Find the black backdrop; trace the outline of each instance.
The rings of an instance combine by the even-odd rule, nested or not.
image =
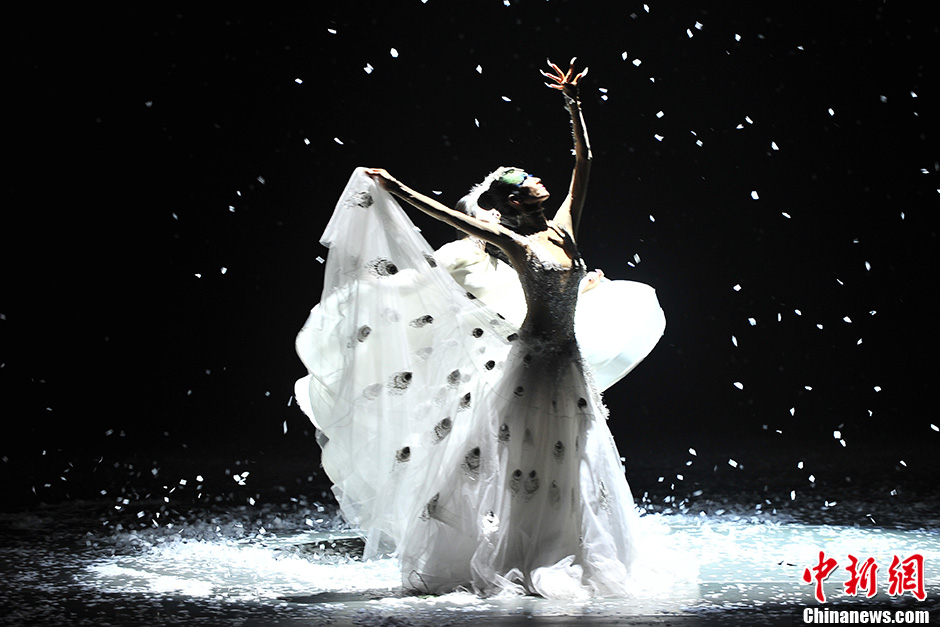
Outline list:
[[[0,332],[5,432],[0,452],[8,494],[26,496],[53,450],[68,460],[179,457],[276,458],[316,467],[317,451],[308,422],[291,401],[293,381],[305,372],[293,353],[293,337],[319,296],[324,249],[317,242],[349,173],[358,165],[384,167],[414,187],[453,202],[495,165],[514,164],[539,174],[560,198],[571,174],[570,135],[560,96],[544,87],[537,69],[575,56],[590,69],[581,91],[596,162],[579,242],[587,262],[613,277],[653,284],[668,318],[665,337],[646,361],[606,395],[612,429],[627,460],[681,472],[690,447],[712,468],[751,467],[773,457],[781,474],[793,473],[806,456],[892,473],[914,450],[937,450],[935,261],[938,190],[937,21],[923,5],[876,2],[794,4],[535,0],[408,2],[337,2],[284,10],[266,8],[21,11],[8,21],[7,153]],[[446,242],[452,231],[412,214],[433,246]]]

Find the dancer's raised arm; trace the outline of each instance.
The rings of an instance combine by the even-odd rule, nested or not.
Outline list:
[[[592,155],[586,127],[580,105],[578,83],[588,72],[587,68],[574,75],[574,57],[567,72],[563,72],[559,67],[549,61],[552,72],[541,71],[543,75],[551,81],[545,85],[563,92],[567,110],[570,111],[575,155],[575,164],[568,194],[553,219],[555,223],[567,230],[574,239],[576,235],[587,191]]]

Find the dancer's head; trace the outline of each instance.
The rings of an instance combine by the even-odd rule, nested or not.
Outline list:
[[[530,230],[541,221],[544,223],[544,217],[541,212],[541,203],[550,196],[538,178],[530,175],[520,168],[508,167],[501,167],[486,176],[483,181],[474,186],[456,205],[456,210],[486,222],[498,223],[514,231],[521,232]],[[510,263],[504,252],[492,244],[486,244],[486,251],[491,255]]]
[[[531,175],[519,168],[511,167],[502,167],[488,175],[481,185],[482,189],[477,202],[479,206],[485,209],[496,209],[503,213],[527,213],[532,210],[540,208],[542,203],[549,197],[549,193],[539,178]]]

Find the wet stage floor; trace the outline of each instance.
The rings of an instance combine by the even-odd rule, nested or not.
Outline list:
[[[480,598],[465,592],[436,597],[408,595],[401,590],[395,560],[360,561],[361,543],[354,531],[345,527],[327,498],[317,500],[294,496],[278,485],[246,502],[238,491],[212,496],[195,490],[197,477],[163,484],[164,493],[137,494],[134,498],[106,496],[18,508],[0,514],[0,623],[14,625],[481,625],[651,625],[803,624],[803,611],[874,610],[904,618],[940,620],[940,533],[936,505],[923,505],[923,496],[906,490],[906,500],[874,502],[867,490],[843,491],[838,504],[765,491],[758,500],[748,490],[725,489],[721,496],[704,488],[682,498],[649,492],[637,494],[648,560],[641,561],[636,596],[626,599],[549,600],[530,597]],[[889,573],[893,556],[903,560],[914,555],[922,555],[925,601],[916,600],[913,589],[889,595]],[[848,555],[875,561],[876,596],[868,599],[864,588],[854,597],[846,593]],[[824,605],[814,599],[815,584],[802,582],[804,570],[819,564],[821,551],[839,564],[823,584]],[[233,486],[253,482],[235,469]],[[905,510],[904,524],[897,523],[896,509]]]

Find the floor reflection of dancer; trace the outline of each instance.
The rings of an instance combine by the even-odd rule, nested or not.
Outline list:
[[[515,168],[500,168],[475,189],[476,206],[499,211],[499,222],[451,209],[399,182],[384,170],[358,170],[350,180],[323,239],[331,248],[321,312],[315,309],[298,338],[298,351],[311,374],[297,383],[297,399],[320,430],[324,464],[344,513],[367,534],[367,556],[394,548],[401,563],[404,586],[435,594],[468,586],[485,595],[508,589],[559,598],[627,593],[635,545],[632,535],[635,508],[617,450],[606,424],[606,412],[579,351],[575,333],[576,308],[586,270],[574,242],[590,168],[590,151],[578,97],[578,82],[584,76],[552,66],[551,85],[563,92],[573,125],[576,161],[568,196],[550,219],[543,212],[549,193],[539,179]],[[386,191],[504,252],[518,276],[527,308],[519,330],[455,284]]]

